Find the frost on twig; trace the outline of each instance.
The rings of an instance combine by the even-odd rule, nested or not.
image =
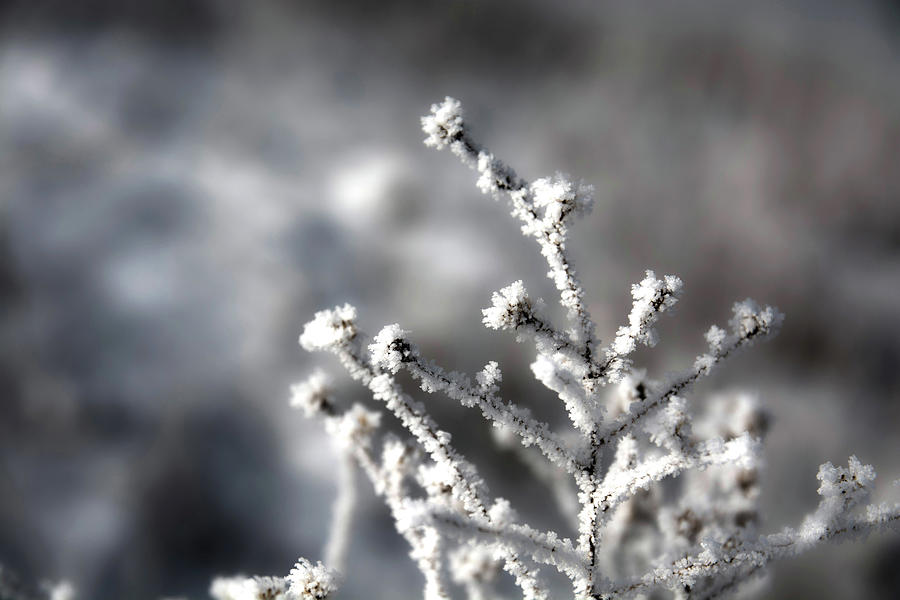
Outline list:
[[[326,600],[338,589],[334,573],[319,563],[314,564],[301,557],[287,577],[258,576],[254,577],[222,577],[214,579],[209,590],[210,596],[215,600]]]
[[[652,347],[656,345],[657,335],[652,326],[658,319],[660,314],[674,306],[682,286],[681,280],[673,275],[666,275],[663,280],[656,279],[654,272],[648,270],[645,277],[640,283],[632,285],[633,308],[629,315],[627,325],[620,327],[612,344],[607,350],[603,370],[610,381],[618,381],[627,370],[630,363],[627,358],[636,348],[639,343]]]
[[[471,137],[459,102],[448,97],[421,120],[427,146],[450,151],[478,173],[477,188],[494,198],[506,197],[524,235],[536,239],[568,321],[563,328],[551,323],[542,300],[528,295],[522,280],[495,291],[481,319],[487,328],[513,332],[518,341],[533,341],[536,354],[531,369],[537,381],[557,394],[571,426],[559,430],[536,418],[528,409],[501,397],[501,366],[493,360],[473,376],[451,371],[422,356],[411,335],[398,324],[385,325],[371,340],[359,329],[357,309],[348,304],[321,311],[305,326],[299,342],[306,350],[330,352],[406,431],[405,439],[379,430],[382,413],[359,405],[343,408],[320,371],[293,387],[291,404],[323,422],[346,458],[353,458],[386,504],[424,579],[425,600],[453,598],[455,585],[471,600],[495,598],[495,578],[506,570],[524,598],[545,599],[560,597],[547,573],[566,579],[575,600],[645,597],[667,591],[676,598],[713,598],[731,592],[763,573],[769,563],[835,539],[859,536],[900,523],[900,505],[868,504],[876,472],[852,456],[846,467],[820,466],[819,506],[797,527],[763,535],[758,530],[759,474],[764,467],[761,449],[769,418],[756,398],[740,391],[716,394],[694,407],[690,396],[694,384],[737,351],[777,332],[783,315],[749,299],[735,303],[728,329],[712,326],[705,334],[706,349],[677,373],[656,379],[633,366],[631,357],[639,345],[655,346],[657,319],[674,307],[684,284],[673,274],[658,279],[652,270],[630,288],[634,306],[607,346],[602,347],[584,300],[584,292],[566,248],[572,221],[591,210],[593,189],[559,174],[529,183]],[[541,530],[522,521],[510,499],[492,497],[484,480],[420,402],[405,391],[396,377],[404,370],[427,395],[437,393],[481,413],[503,439],[531,452],[526,461],[539,479],[551,485],[577,536]],[[211,593],[219,600],[254,598],[324,598],[336,589],[334,574],[323,566],[301,559],[287,578],[216,579]],[[352,515],[352,480],[344,470],[326,560],[352,578],[352,567],[343,563]]]
[[[585,358],[590,360],[594,352],[594,323],[584,304],[584,294],[574,269],[566,253],[568,227],[572,220],[589,212],[593,205],[593,187],[581,183],[575,184],[561,174],[529,183],[518,176],[514,170],[496,158],[472,139],[464,123],[462,107],[458,100],[447,97],[443,103],[432,105],[431,114],[422,118],[422,126],[427,136],[424,144],[440,149],[447,147],[465,163],[479,172],[477,186],[481,191],[494,197],[507,194],[513,216],[521,221],[523,234],[536,238],[549,268],[548,275],[560,293],[560,302],[576,325],[574,336],[582,346]]]
[[[301,600],[320,600],[324,599],[337,590],[337,586],[334,574],[321,563],[312,564],[309,560],[301,558],[291,570],[286,579],[290,594]]]

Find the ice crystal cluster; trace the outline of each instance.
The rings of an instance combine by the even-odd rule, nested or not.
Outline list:
[[[512,332],[518,341],[532,341],[537,355],[531,366],[535,378],[559,397],[572,425],[559,432],[524,408],[501,398],[501,366],[492,361],[473,376],[447,370],[421,355],[409,332],[392,323],[369,339],[360,328],[356,309],[348,304],[319,312],[305,327],[299,341],[306,350],[330,352],[407,431],[405,439],[379,430],[382,413],[357,405],[342,409],[321,371],[293,388],[292,404],[311,417],[320,417],[343,451],[345,469],[325,565],[301,559],[288,577],[217,579],[210,590],[217,600],[329,598],[338,588],[334,569],[352,577],[343,567],[352,513],[354,461],[384,499],[424,578],[425,600],[465,596],[473,600],[498,597],[494,586],[501,570],[507,573],[525,599],[560,598],[552,581],[569,580],[568,596],[579,600],[658,596],[699,599],[724,596],[766,569],[771,561],[800,553],[827,541],[860,535],[899,524],[900,506],[868,503],[876,472],[851,456],[846,467],[826,463],[818,470],[820,505],[797,526],[770,535],[758,532],[758,477],[767,417],[753,396],[740,393],[719,394],[693,407],[688,399],[692,386],[737,351],[777,332],[783,316],[774,308],[746,300],[735,303],[727,329],[713,325],[705,334],[706,350],[681,372],[656,380],[632,365],[631,354],[641,345],[656,345],[655,322],[677,303],[683,284],[677,276],[657,277],[651,270],[631,288],[633,308],[607,345],[601,344],[567,251],[570,223],[592,209],[592,188],[559,175],[528,183],[471,138],[459,102],[448,97],[421,120],[428,147],[449,150],[478,173],[477,188],[495,198],[506,197],[524,235],[537,241],[568,321],[563,328],[551,322],[542,300],[530,296],[521,280],[495,292],[482,314],[485,327]],[[440,393],[480,413],[496,427],[498,442],[537,448],[543,456],[528,455],[536,477],[549,484],[561,508],[572,518],[574,536],[536,529],[519,518],[512,500],[491,496],[483,479],[420,402],[403,390],[396,376],[403,370],[428,394]]]

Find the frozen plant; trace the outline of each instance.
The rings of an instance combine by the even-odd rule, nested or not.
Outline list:
[[[459,102],[448,97],[421,120],[428,146],[449,150],[478,172],[478,188],[494,198],[506,197],[524,235],[536,239],[569,320],[565,329],[552,323],[541,300],[531,297],[520,280],[494,293],[482,319],[488,328],[513,332],[518,341],[532,340],[538,353],[531,367],[535,378],[559,396],[572,423],[568,431],[556,431],[523,408],[500,397],[501,367],[492,361],[473,377],[445,369],[422,355],[407,331],[392,323],[369,340],[359,328],[356,308],[347,304],[318,312],[299,338],[305,350],[333,352],[348,372],[396,417],[408,433],[407,439],[379,432],[381,413],[356,405],[344,410],[335,399],[326,377],[319,372],[293,388],[292,404],[323,421],[348,458],[354,459],[385,501],[424,578],[424,598],[434,600],[465,593],[472,600],[496,597],[493,584],[500,570],[508,572],[524,598],[550,599],[549,567],[571,583],[571,596],[579,600],[622,598],[666,594],[680,598],[714,598],[733,591],[777,559],[791,556],[832,540],[859,536],[900,523],[900,505],[868,503],[876,472],[851,456],[847,466],[820,465],[819,506],[796,527],[765,535],[757,530],[758,475],[767,418],[754,397],[736,392],[722,393],[695,410],[687,399],[693,385],[738,350],[775,334],[783,317],[775,308],[747,300],[735,303],[727,329],[713,325],[705,334],[707,349],[681,372],[658,380],[633,367],[630,357],[639,345],[656,345],[655,321],[677,303],[683,282],[672,274],[659,278],[651,271],[631,288],[633,308],[608,345],[602,346],[585,303],[583,289],[566,251],[570,223],[592,209],[592,188],[559,175],[528,183],[470,137]],[[479,412],[497,428],[499,439],[536,447],[543,456],[528,459],[538,479],[550,483],[561,508],[569,511],[578,534],[573,538],[530,526],[519,518],[511,499],[493,498],[475,468],[454,446],[450,435],[397,383],[400,370],[413,377],[425,393],[441,393]],[[287,578],[219,579],[211,590],[217,600],[269,598],[325,598],[338,588],[332,571],[302,559]],[[339,502],[326,562],[341,571],[353,496],[352,472]],[[574,482],[575,496],[568,496],[566,484]],[[658,482],[672,480],[665,490]]]

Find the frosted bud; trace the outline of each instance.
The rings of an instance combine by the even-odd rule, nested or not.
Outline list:
[[[330,310],[325,310],[317,312],[314,319],[304,326],[304,330],[299,340],[302,347],[309,351],[328,349],[339,345],[354,338],[357,332],[355,321],[357,314],[356,308],[348,303]]]
[[[382,464],[384,469],[391,471],[405,474],[409,472],[409,468],[414,464],[414,449],[396,437],[390,436],[385,439],[382,450]]]
[[[531,184],[534,205],[544,209],[544,220],[550,223],[560,223],[573,214],[579,216],[589,213],[593,205],[593,186],[581,183],[576,187],[566,176],[557,173],[554,177],[538,179]]]
[[[633,300],[633,307],[629,315],[629,324],[620,328],[612,345],[612,350],[615,355],[626,355],[634,351],[637,343],[642,343],[652,348],[657,342],[656,331],[650,326],[658,319],[658,315],[675,305],[682,286],[682,281],[677,276],[667,275],[662,279],[657,279],[653,271],[647,269],[644,279],[638,283],[632,285],[631,292]]]
[[[313,564],[305,558],[300,558],[290,572],[287,578],[290,588],[290,593],[301,600],[323,600],[338,589],[336,574],[327,568],[320,562]]]
[[[330,413],[332,409],[330,402],[330,398],[332,391],[330,386],[331,382],[329,377],[321,370],[317,370],[304,381],[291,386],[291,392],[290,407],[302,409],[306,417],[311,417],[322,412]]]
[[[783,315],[776,309],[770,306],[760,308],[755,301],[749,298],[743,301],[735,303],[733,307],[733,317],[730,322],[735,334],[743,338],[750,338],[760,334],[774,333],[783,320]]]
[[[479,152],[476,167],[479,173],[479,178],[476,183],[476,185],[482,193],[496,196],[501,184],[504,180],[503,165],[496,160],[493,155],[483,152]]]
[[[857,504],[868,496],[870,487],[874,482],[876,475],[874,468],[870,465],[864,465],[854,456],[850,456],[847,468],[836,467],[829,462],[821,464],[817,476],[820,482],[820,486],[817,490],[818,494],[826,498],[831,497],[843,497],[850,506]]]
[[[440,499],[447,501],[453,492],[453,485],[456,478],[451,464],[444,462],[420,465],[418,473],[418,480],[420,484],[430,497],[434,499]]]
[[[480,389],[487,392],[497,392],[499,388],[499,384],[502,379],[502,374],[497,361],[490,361],[483,369],[476,374],[475,378]]]
[[[696,358],[693,366],[696,371],[701,374],[708,374],[716,364],[716,357],[708,353],[699,356]]]
[[[402,533],[429,526],[431,524],[433,513],[433,507],[427,502],[419,500],[406,496],[400,499],[396,508],[394,516],[396,529]]]
[[[492,523],[500,527],[506,526],[512,524],[516,521],[517,517],[516,513],[509,501],[503,498],[497,498],[491,507],[488,512],[489,517]]]
[[[726,338],[726,332],[721,328],[713,324],[704,336],[710,348],[714,352],[719,352],[722,348],[723,343]]]
[[[404,330],[396,323],[383,327],[368,347],[371,354],[372,363],[394,373],[398,372],[403,362],[407,362],[413,355],[412,348],[406,340],[409,331]]]
[[[631,469],[636,465],[638,457],[638,445],[637,441],[633,435],[627,434],[621,438],[616,449],[613,461],[610,467],[610,471],[620,472],[624,472]]]
[[[723,544],[708,535],[700,540],[700,545],[703,551],[700,555],[701,560],[708,562],[716,562],[725,556]]]
[[[370,436],[379,426],[381,416],[379,412],[369,410],[357,403],[339,417],[329,420],[326,424],[327,430],[338,442],[343,447],[348,447],[360,443],[367,443]]]
[[[677,396],[673,396],[667,405],[654,416],[649,419],[645,426],[652,442],[673,452],[681,452],[690,435],[691,427],[687,412],[687,406],[684,398]]]
[[[445,147],[460,136],[463,130],[463,114],[461,102],[448,96],[442,103],[432,105],[430,114],[421,118],[422,129],[428,135],[424,142],[428,146],[440,149]]]
[[[497,329],[515,329],[528,321],[534,314],[535,306],[527,293],[521,280],[518,280],[496,292],[492,293],[492,306],[482,310],[483,322],[488,328]]]
[[[461,584],[468,583],[486,583],[494,580],[498,573],[502,563],[495,556],[493,551],[488,546],[460,546],[450,556],[451,574],[454,582]]]
[[[726,463],[744,470],[750,470],[757,466],[760,462],[759,458],[761,453],[761,444],[758,438],[753,438],[749,434],[745,433],[722,445],[720,452],[722,455],[721,460]],[[712,443],[718,440],[711,440],[707,443],[712,450]]]
[[[389,401],[397,392],[394,381],[389,374],[382,374],[373,378],[369,383],[369,387],[373,394],[373,397],[377,400]]]
[[[683,288],[683,284],[682,280],[678,277],[670,274],[664,276],[665,287],[670,293],[675,294],[679,294]],[[671,306],[674,302],[674,297],[671,303],[667,304],[667,306]]]

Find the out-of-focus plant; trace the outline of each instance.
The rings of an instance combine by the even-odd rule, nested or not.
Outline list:
[[[0,600],[74,600],[76,595],[74,586],[69,581],[50,582],[46,581],[37,586],[32,586],[21,580],[15,573],[0,564]]]
[[[383,413],[358,405],[342,409],[321,371],[293,388],[292,405],[321,420],[343,449],[342,485],[324,565],[301,559],[287,577],[221,578],[214,581],[210,593],[218,600],[326,598],[338,591],[338,576],[353,577],[353,565],[344,565],[353,511],[353,460],[361,467],[387,505],[425,579],[424,598],[434,600],[463,593],[472,600],[497,597],[494,582],[501,569],[509,574],[524,598],[550,599],[551,585],[544,571],[554,569],[571,583],[571,595],[578,600],[623,598],[666,591],[678,598],[713,598],[733,591],[777,559],[792,556],[829,541],[859,536],[900,523],[900,504],[869,504],[876,471],[851,455],[846,467],[824,463],[818,470],[820,504],[796,527],[769,534],[760,534],[757,501],[762,442],[768,418],[753,396],[737,392],[715,395],[695,409],[687,399],[694,384],[736,351],[775,334],[783,317],[776,309],[747,300],[736,303],[727,329],[712,325],[705,334],[707,349],[681,372],[656,380],[633,366],[630,356],[641,345],[656,345],[655,321],[676,304],[683,285],[677,276],[656,277],[652,271],[632,287],[633,309],[605,347],[597,337],[581,285],[566,250],[570,223],[593,207],[592,188],[559,175],[528,183],[471,138],[459,102],[448,97],[421,120],[428,147],[447,148],[479,173],[478,188],[496,198],[506,196],[525,236],[536,239],[569,320],[565,329],[551,323],[542,300],[529,296],[521,280],[495,292],[482,320],[488,328],[515,332],[518,341],[532,340],[538,353],[531,367],[535,378],[561,398],[572,424],[568,431],[555,431],[523,407],[500,398],[501,366],[491,361],[473,377],[445,369],[423,357],[406,330],[393,323],[369,340],[358,327],[356,309],[349,304],[318,312],[299,338],[305,350],[333,352],[352,378],[365,385],[410,434],[405,439],[378,430]],[[530,526],[518,518],[514,499],[493,498],[474,466],[459,451],[422,404],[405,393],[395,376],[404,370],[428,393],[440,392],[479,412],[498,429],[499,439],[517,438],[524,447],[535,446],[545,458],[529,461],[539,482],[550,482],[552,495],[577,526],[576,539]]]

